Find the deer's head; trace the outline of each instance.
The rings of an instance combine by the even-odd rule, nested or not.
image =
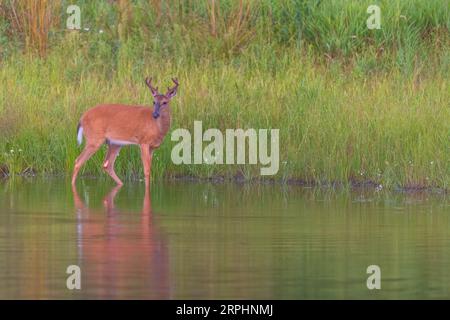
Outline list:
[[[145,81],[151,92],[154,99],[154,110],[152,114],[154,119],[157,119],[160,115],[160,109],[169,106],[170,100],[176,95],[178,86],[178,82],[176,78],[172,78],[172,82],[173,81],[175,85],[171,88],[169,87],[167,92],[166,94],[162,94],[158,92],[158,88],[153,87],[152,83],[151,85],[152,78],[146,78]]]

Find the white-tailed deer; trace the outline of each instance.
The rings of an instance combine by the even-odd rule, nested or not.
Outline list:
[[[160,146],[170,127],[171,119],[170,100],[177,94],[178,82],[175,78],[171,80],[176,84],[165,94],[160,94],[157,88],[153,87],[151,83],[151,79],[146,78],[145,81],[153,96],[154,100],[154,109],[144,106],[133,106],[118,104],[111,104],[99,105],[90,109],[83,114],[78,125],[77,132],[78,143],[81,144],[83,135],[85,138],[86,144],[84,149],[76,160],[72,177],[72,185],[74,185],[79,171],[82,166],[100,147],[105,142],[108,146],[107,154],[103,164],[104,170],[114,179],[117,184],[122,185],[122,182],[116,174],[114,170],[114,162],[122,146],[126,145],[135,144],[140,146],[145,178],[145,184],[148,188],[151,171],[151,166],[153,151]]]

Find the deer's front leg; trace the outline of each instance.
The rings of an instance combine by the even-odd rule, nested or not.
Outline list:
[[[148,144],[142,144],[144,145],[140,145],[141,151],[141,156],[143,164],[144,173],[145,179],[145,184],[146,188],[148,188],[150,183],[151,167],[152,157],[153,151]]]

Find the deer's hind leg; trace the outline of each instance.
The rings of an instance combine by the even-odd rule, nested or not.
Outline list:
[[[108,150],[103,164],[103,168],[113,179],[118,185],[122,185],[123,183],[122,182],[115,172],[114,168],[114,164],[117,157],[121,148],[121,146],[119,145],[108,143]]]
[[[103,142],[90,143],[88,142],[85,147],[84,149],[78,157],[75,162],[75,164],[72,177],[72,185],[75,185],[76,179],[79,172],[79,171],[84,164],[99,148]]]

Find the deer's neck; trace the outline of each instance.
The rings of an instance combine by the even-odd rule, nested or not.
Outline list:
[[[161,109],[160,116],[157,120],[158,125],[160,132],[161,137],[163,137],[166,135],[170,128],[171,120],[171,111],[169,106],[165,107],[166,108]]]

